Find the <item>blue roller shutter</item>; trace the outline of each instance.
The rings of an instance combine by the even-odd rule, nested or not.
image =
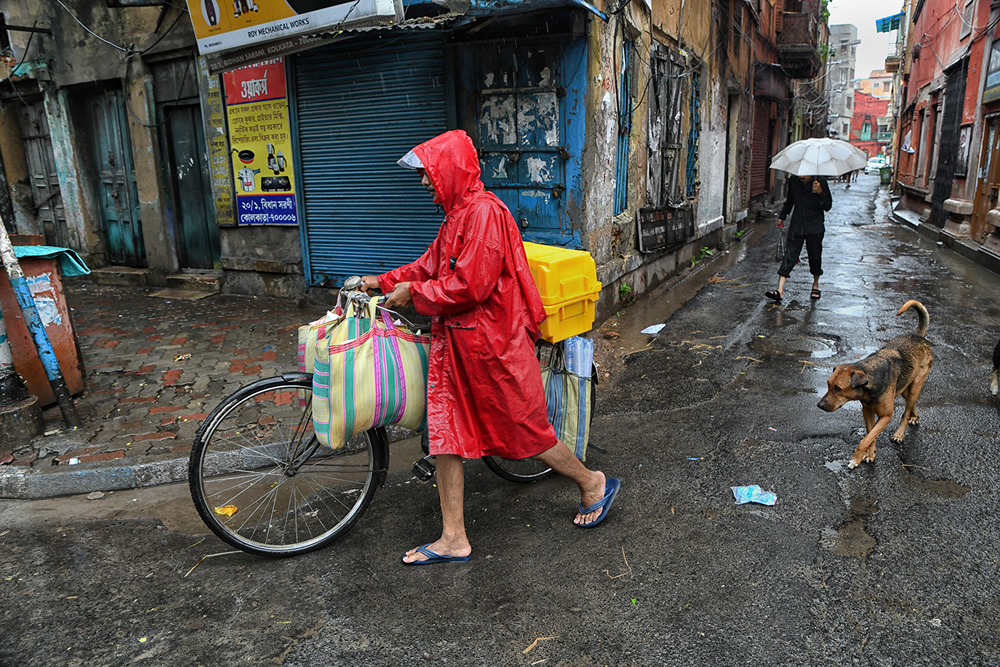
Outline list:
[[[415,145],[448,129],[443,37],[439,34],[421,35],[384,33],[380,36],[362,37],[308,52],[295,57],[296,115],[309,283],[316,286],[328,280],[338,285],[346,276],[380,273],[417,259],[436,235],[444,216],[421,185],[416,172],[399,167],[395,162]]]

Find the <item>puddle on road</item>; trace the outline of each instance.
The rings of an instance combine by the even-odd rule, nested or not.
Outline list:
[[[824,528],[821,534],[820,545],[833,553],[843,556],[863,558],[870,553],[877,543],[872,537],[865,532],[865,522],[861,518],[842,524],[836,528]]]
[[[864,306],[859,304],[853,306],[833,308],[833,312],[844,317],[862,317],[865,313]]]
[[[832,340],[818,337],[794,337],[773,336],[762,338],[755,338],[749,343],[749,347],[756,353],[768,357],[807,357],[815,359],[832,357],[836,352],[836,342]]]
[[[933,494],[949,500],[956,500],[962,498],[970,491],[970,487],[965,486],[951,480],[938,480],[923,478],[911,472],[904,467],[903,470],[902,481],[911,488]]]
[[[849,503],[849,509],[848,516],[845,522],[835,527],[827,527],[822,529],[820,539],[820,545],[833,553],[843,556],[863,558],[868,555],[877,544],[876,540],[866,532],[866,524],[864,518],[878,513],[876,499],[868,498],[850,498]]]
[[[649,326],[666,322],[677,310],[696,295],[717,274],[744,259],[748,250],[760,243],[764,235],[764,230],[754,230],[752,234],[730,247],[727,253],[718,254],[708,263],[692,274],[675,283],[668,282],[652,290],[649,294],[622,310],[618,325],[615,330],[620,333],[619,341],[623,350],[629,353],[642,349],[648,345],[654,336],[642,334],[641,330]]]

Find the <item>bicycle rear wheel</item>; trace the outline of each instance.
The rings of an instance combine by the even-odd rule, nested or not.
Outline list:
[[[376,428],[358,436],[338,451],[319,443],[313,431],[311,409],[311,376],[300,372],[257,381],[228,396],[209,416],[197,433],[189,462],[189,482],[192,498],[199,514],[213,533],[232,546],[257,555],[280,557],[309,552],[325,546],[349,529],[368,506],[386,470],[388,455],[385,431]]]
[[[485,456],[481,459],[489,469],[505,480],[518,483],[530,483],[540,481],[553,476],[554,471],[539,460],[531,458],[523,459],[511,459],[495,456]],[[590,421],[592,424],[596,403],[596,389],[598,382],[597,368],[595,364],[592,368],[592,389],[590,399]]]

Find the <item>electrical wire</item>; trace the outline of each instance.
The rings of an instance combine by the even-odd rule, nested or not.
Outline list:
[[[23,63],[27,61],[27,57],[35,31],[31,31],[21,58],[10,72],[7,77],[4,78],[4,81],[11,80],[16,74],[17,70]],[[35,28],[38,22],[36,19],[32,27]]]
[[[56,0],[61,7],[87,32],[101,41],[117,49],[126,53],[130,53],[133,49],[129,48],[123,47],[108,40],[96,33],[87,26],[64,4],[62,0]]]
[[[127,92],[123,97],[127,111],[134,121],[140,125],[147,128],[158,128],[166,124],[170,119],[173,113],[178,107],[178,103],[183,97],[184,86],[191,63],[197,58],[197,54],[193,53],[186,63],[180,83],[177,89],[177,96],[173,101],[161,103],[161,106],[168,106],[169,110],[164,118],[160,122],[150,124],[143,121],[136,115],[131,106]],[[126,58],[125,70],[122,76],[123,89],[126,90],[125,86],[128,79],[130,57]]]
[[[143,55],[150,51],[153,48],[170,33],[177,24],[180,18],[185,15],[183,11],[179,11],[171,25],[151,44],[139,51],[139,55]]]

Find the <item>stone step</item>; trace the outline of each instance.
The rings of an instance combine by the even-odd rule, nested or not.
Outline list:
[[[217,293],[221,291],[223,274],[222,271],[195,271],[188,272],[184,272],[172,275],[166,277],[166,287],[172,289],[202,291],[210,293]]]
[[[147,279],[148,269],[117,266],[110,266],[93,269],[89,276],[94,283],[102,285],[143,286],[148,285]]]

